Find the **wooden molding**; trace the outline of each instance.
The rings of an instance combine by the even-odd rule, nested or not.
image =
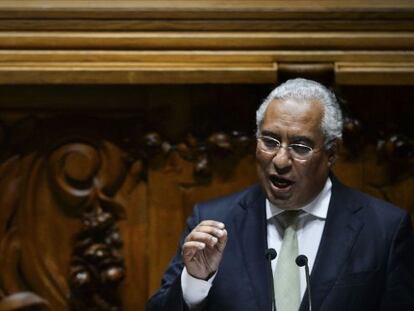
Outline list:
[[[377,61],[375,62],[394,63],[392,62],[406,63],[414,62],[414,50],[376,50],[372,51],[360,50],[352,50],[348,51],[336,50],[323,50],[319,49],[311,50],[302,49],[294,50],[281,49],[267,50],[222,50],[218,51],[202,50],[170,50],[166,51],[160,50],[147,50],[143,51],[131,50],[126,51],[122,50],[52,50],[50,49],[34,50],[5,49],[0,51],[0,63],[7,63],[11,66],[26,63],[42,63],[47,64],[71,62],[89,64],[92,68],[95,63],[106,63],[110,64],[123,63],[145,63],[149,64],[162,63],[168,64],[175,63],[179,64],[194,63],[202,63],[209,64],[214,63],[231,64],[235,63],[246,64],[255,64],[264,63],[268,64],[276,62],[285,63],[302,63],[313,62],[311,63],[336,62],[351,63],[356,62],[360,63]]]
[[[383,84],[392,85],[414,85],[414,63],[409,63],[337,63],[335,66],[335,79],[338,84],[357,85],[385,85]]]
[[[245,0],[241,1],[231,0],[224,1],[202,0],[196,1],[174,0],[167,1],[163,0],[144,1],[140,0],[101,1],[67,0],[21,0],[17,1],[3,0],[0,4],[0,29],[6,31],[37,31],[41,30],[56,31],[64,30],[69,31],[142,31],[146,32],[159,31],[226,31],[249,32],[253,31],[264,32],[281,30],[291,32],[293,28],[296,32],[317,31],[325,32],[340,31],[390,31],[413,31],[414,4],[411,0],[349,1],[331,0],[299,1],[267,0]]]
[[[84,62],[31,62],[9,63],[0,63],[0,84],[23,84],[27,83],[36,84],[107,84],[115,83],[128,84],[153,84],[208,83],[275,83],[277,79],[277,65],[272,63],[173,63],[116,62],[96,62],[92,63]]]
[[[108,1],[30,0],[12,1],[0,1],[0,60],[1,84],[87,84],[226,83],[275,83],[277,79],[277,68],[281,64],[301,69],[301,63],[323,63],[336,68],[337,83],[350,83],[349,70],[338,63],[354,63],[363,72],[368,71],[372,77],[375,64],[385,62],[390,65],[377,67],[376,78],[364,78],[362,83],[393,84],[409,81],[412,77],[399,67],[391,68],[396,63],[414,64],[414,2],[410,0],[352,1],[326,0],[285,2],[281,0],[239,1],[214,1],[210,0],[192,1],[164,0],[144,1],[134,0]],[[385,73],[391,73],[398,78],[387,78]]]
[[[298,50],[302,49],[311,50],[315,49],[322,50],[410,50],[414,48],[414,33],[410,32],[323,32],[79,32],[66,32],[50,31],[44,32],[18,31],[13,32],[0,32],[0,49],[68,49],[81,50],[98,49],[121,50],[215,50],[272,50],[283,49]]]
[[[396,0],[362,1],[352,0],[348,1],[332,0],[317,0],[312,2],[304,0],[289,1],[277,0],[244,0],[240,1],[232,0],[223,1],[201,0],[196,1],[174,0],[169,1],[163,0],[144,1],[140,0],[103,1],[63,0],[39,0],[35,1],[25,0],[14,1],[10,0],[5,0],[0,3],[0,17],[11,18],[74,18],[74,17],[91,19],[98,18],[114,18],[123,19],[130,18],[147,19],[151,18],[158,19],[198,19],[202,18],[217,19],[244,19],[248,18],[261,20],[270,19],[313,19],[317,20],[324,19],[351,19],[356,20],[361,19],[361,15],[370,19],[387,20],[395,20],[413,17],[414,4],[409,0]]]

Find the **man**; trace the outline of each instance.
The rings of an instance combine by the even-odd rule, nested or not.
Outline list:
[[[259,311],[276,309],[280,311],[309,309],[305,272],[295,264],[295,258],[301,254],[306,255],[311,272],[310,281],[312,310],[400,310],[414,310],[414,279],[413,236],[410,218],[403,210],[342,185],[331,173],[342,131],[342,115],[335,97],[328,89],[316,82],[303,79],[290,80],[273,90],[257,111],[257,146],[256,150],[257,168],[261,186],[253,186],[241,192],[196,206],[185,231],[178,251],[164,275],[161,289],[148,301],[147,310],[186,310]],[[264,253],[270,248],[276,249],[277,256],[270,264]],[[273,307],[272,296],[276,298]]]

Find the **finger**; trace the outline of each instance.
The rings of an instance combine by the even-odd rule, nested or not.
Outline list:
[[[193,241],[205,243],[207,245],[211,247],[214,247],[218,242],[218,238],[213,235],[209,234],[209,233],[197,231],[194,231],[190,233],[190,235],[186,238],[186,242]]]
[[[196,232],[202,232],[207,233],[214,236],[219,239],[223,237],[225,234],[225,229],[220,229],[216,227],[203,225],[199,225],[193,230]]]
[[[204,220],[197,225],[200,226],[210,226],[215,227],[219,229],[224,229],[225,227],[224,223],[212,220]]]
[[[217,249],[221,252],[223,252],[227,242],[228,235],[226,230],[224,228],[223,233],[223,235],[218,239],[218,243],[216,245]]]
[[[182,247],[182,256],[190,260],[194,257],[197,252],[202,250],[206,247],[205,243],[200,242],[196,241],[191,241],[184,243]]]

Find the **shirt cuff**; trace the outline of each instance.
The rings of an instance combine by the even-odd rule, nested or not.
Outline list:
[[[181,285],[183,294],[183,298],[185,302],[190,309],[196,306],[204,301],[208,295],[210,289],[213,281],[217,273],[217,272],[211,277],[207,281],[199,279],[191,276],[187,271],[185,266],[181,275]]]

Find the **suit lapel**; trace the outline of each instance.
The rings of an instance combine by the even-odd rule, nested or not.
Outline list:
[[[335,178],[331,177],[333,185],[331,198],[326,222],[310,279],[311,279],[312,298],[313,310],[319,310],[322,305],[324,300],[329,293],[342,270],[359,233],[364,223],[356,216],[357,212],[361,207],[353,199],[352,192],[338,182]],[[308,310],[308,300],[305,294],[300,310]]]
[[[267,232],[265,210],[265,196],[258,186],[247,196],[241,201],[234,218],[234,224],[236,231],[241,251],[243,263],[250,280],[250,287],[259,310],[271,310],[269,292],[267,263],[265,257],[265,251],[267,248]]]

